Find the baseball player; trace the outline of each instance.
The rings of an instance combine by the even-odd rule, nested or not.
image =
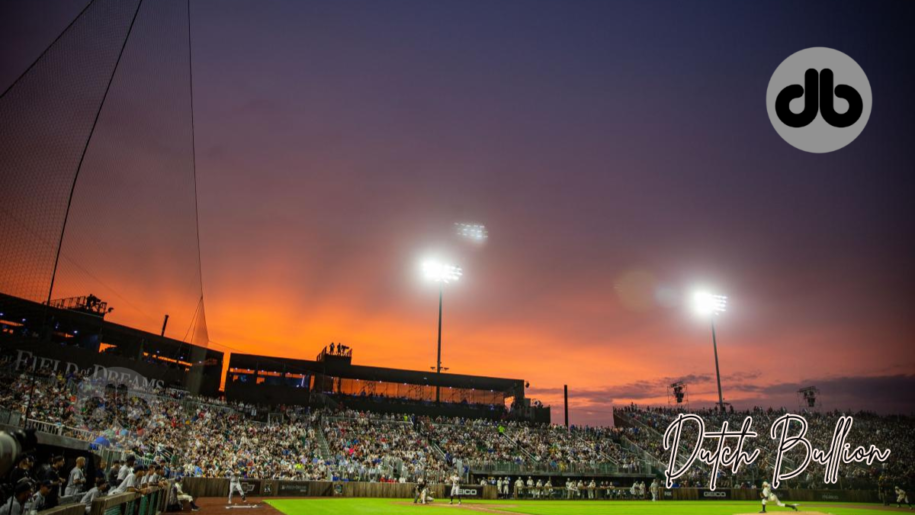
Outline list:
[[[199,511],[199,506],[194,502],[194,498],[183,491],[182,483],[184,478],[178,477],[172,485],[169,491],[169,504],[179,506],[179,512],[183,502],[188,502],[193,512],[194,511]]]
[[[228,504],[232,505],[232,499],[234,492],[240,494],[245,504],[247,501],[246,495],[242,487],[240,479],[237,473],[231,470],[227,472],[227,477],[230,481],[229,488],[228,500]]]
[[[106,494],[109,489],[109,485],[103,478],[97,481],[97,485],[81,496],[80,503],[85,506],[85,513],[88,515],[91,511],[92,505],[95,499],[102,497]]]
[[[135,457],[131,455],[127,457],[126,461],[121,466],[118,471],[117,482],[118,487],[122,484],[125,478],[131,473],[132,473],[135,466]]]
[[[906,492],[898,486],[895,486],[895,493],[897,497],[897,507],[901,507],[901,505],[904,501],[911,510],[913,505],[911,505]]]
[[[649,488],[653,502],[657,501],[659,489],[659,485],[657,479],[655,478]]]
[[[458,499],[458,504],[461,505],[462,504],[460,492],[460,477],[455,473],[449,478],[452,484],[450,496],[451,498],[449,504],[453,504],[454,498],[457,497]]]
[[[421,504],[431,504],[434,500],[429,488],[430,485],[423,480],[421,494]]]
[[[84,472],[86,461],[85,457],[80,456],[76,460],[75,466],[73,468],[70,472],[69,477],[65,491],[65,495],[69,496],[81,494],[85,491],[86,478]]]
[[[769,483],[764,481],[762,485],[763,487],[761,494],[762,502],[762,509],[760,513],[766,513],[766,508],[767,502],[774,502],[780,507],[788,507],[796,511],[798,504],[787,504],[783,503],[778,499],[777,495],[773,492]]]
[[[417,504],[420,499],[422,491],[424,490],[424,485],[425,481],[423,478],[419,478],[417,482],[415,483],[414,488],[414,499],[412,503]]]

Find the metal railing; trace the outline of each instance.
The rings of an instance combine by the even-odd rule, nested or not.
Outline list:
[[[4,408],[0,408],[0,424],[4,424],[17,427],[21,424],[22,416],[21,412],[9,410]]]
[[[59,423],[49,422],[32,419],[27,419],[26,424],[26,429],[35,429],[36,431],[60,436],[76,438],[85,441],[91,441],[94,432],[83,429],[66,426]]]
[[[103,497],[95,500],[90,510],[90,515],[155,515],[166,510],[168,492],[171,482],[166,489],[154,488],[146,494],[126,493]]]
[[[619,474],[619,468],[615,464],[605,462],[592,464],[588,463],[560,463],[526,462],[522,463],[501,461],[475,460],[469,460],[464,462],[474,474],[497,475],[541,475],[545,474],[552,475],[610,475]]]

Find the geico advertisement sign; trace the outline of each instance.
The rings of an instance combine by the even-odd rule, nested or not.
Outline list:
[[[730,492],[726,490],[699,490],[699,498],[702,499],[711,500],[730,499]]]

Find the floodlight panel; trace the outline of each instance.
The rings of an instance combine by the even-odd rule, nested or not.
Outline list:
[[[487,238],[488,233],[484,225],[478,224],[474,224],[456,223],[457,230],[457,234],[463,237],[478,241],[481,241]]]
[[[422,264],[422,271],[425,278],[430,281],[445,283],[456,282],[462,275],[462,271],[459,267],[452,265],[435,261],[427,261]]]
[[[702,315],[716,315],[725,312],[727,307],[727,297],[725,296],[712,294],[708,292],[695,292],[693,299],[693,306],[696,312]]]

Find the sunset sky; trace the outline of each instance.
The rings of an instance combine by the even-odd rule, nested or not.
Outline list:
[[[915,4],[908,2],[634,2],[558,1],[494,2],[192,0],[195,123],[202,279],[209,336],[216,349],[312,359],[332,340],[354,347],[354,363],[423,370],[435,364],[437,288],[421,281],[419,262],[431,254],[461,265],[465,277],[444,292],[443,363],[451,372],[526,379],[530,395],[552,405],[554,422],[562,418],[562,385],[569,384],[572,423],[609,423],[613,405],[667,403],[666,384],[686,378],[693,405],[708,405],[716,397],[710,327],[688,309],[689,295],[699,287],[728,295],[730,310],[717,321],[724,396],[736,406],[797,406],[797,388],[818,385],[826,407],[915,413],[915,307],[913,71]],[[57,297],[93,292],[117,307],[111,320],[157,332],[164,312],[172,314],[169,335],[181,339],[187,330],[197,299],[168,285],[194,276],[198,265],[153,253],[105,251],[112,234],[118,248],[143,248],[163,226],[193,238],[188,212],[159,199],[128,202],[85,194],[74,208],[100,210],[111,223],[75,223],[75,233],[100,242],[90,250],[74,246]],[[860,138],[841,151],[819,155],[799,151],[778,137],[766,114],[765,93],[771,73],[789,54],[813,46],[833,47],[856,59],[868,76],[875,97],[872,115]],[[0,7],[0,88],[5,89],[83,8],[85,0],[53,0],[38,6],[17,0]],[[459,222],[486,224],[491,237],[481,246],[457,238],[453,226]],[[167,214],[116,215],[146,202]],[[157,158],[130,151],[131,158],[154,170]],[[143,113],[162,112],[158,103],[148,103]]]

